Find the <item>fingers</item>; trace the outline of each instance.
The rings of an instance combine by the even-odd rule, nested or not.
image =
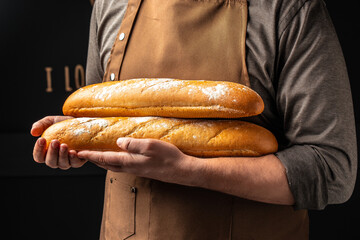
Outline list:
[[[46,140],[43,138],[39,138],[36,142],[33,151],[33,157],[36,162],[40,163],[44,163],[48,166],[52,168],[58,168],[66,170],[72,167],[76,168],[80,167],[86,163],[86,160],[82,160],[77,157],[76,151],[69,151],[67,144],[62,144],[57,140],[53,140],[49,145],[46,151]],[[47,116],[33,124],[30,133],[34,136],[39,136],[49,127],[55,123],[74,117],[66,116]]]
[[[150,139],[144,139],[126,138],[121,138],[117,139],[117,144],[122,150],[138,154],[146,155],[151,151],[152,151],[158,147],[159,147],[160,140]]]
[[[85,159],[81,159],[77,157],[77,152],[73,150],[70,150],[69,153],[69,158],[70,164],[72,168],[79,168],[83,166],[87,161]]]
[[[50,167],[53,168],[58,168],[59,151],[60,147],[60,143],[58,140],[54,140],[50,143],[45,159],[45,164]]]
[[[67,145],[65,144],[61,144],[59,148],[56,144],[55,147],[50,154],[48,163],[47,160],[45,163],[50,167],[55,168],[59,168],[63,170],[67,170],[71,168],[78,168],[84,165],[87,161],[83,159],[78,159],[76,151],[72,150],[69,150]],[[57,162],[56,160],[57,157]]]
[[[38,121],[33,124],[30,133],[34,136],[39,136],[50,126],[57,122],[59,122],[73,117],[67,116],[47,116]]]
[[[180,166],[180,160],[182,160],[184,154],[175,146],[169,143],[163,141],[152,139],[119,138],[117,141],[118,146],[125,151],[109,151],[105,152],[101,151],[96,151],[84,150],[78,152],[78,157],[82,159],[86,159],[89,161],[102,168],[116,172],[126,172],[139,176],[157,179],[159,180],[164,179],[170,179],[170,175],[174,173],[175,167]]]
[[[54,121],[55,117],[53,116],[48,116],[36,122],[32,125],[32,127],[31,132],[30,130],[31,135],[36,136],[40,136],[43,132],[47,128],[53,124],[54,124]]]
[[[69,152],[68,148],[66,144],[61,144],[59,149],[59,153],[58,158],[57,167],[63,170],[66,170],[70,168],[71,166],[69,159]]]
[[[119,160],[120,154],[116,152],[109,152],[91,151],[86,150],[78,152],[78,157],[82,159],[86,159],[90,161],[95,162],[99,164],[104,165],[108,164],[115,165]]]
[[[66,170],[70,168],[78,168],[82,166],[86,163],[86,160],[80,159],[77,156],[77,155],[76,151],[72,150],[69,150],[67,145],[65,144],[61,144],[60,147],[59,152],[59,156],[58,163],[57,164],[59,169]]]
[[[78,168],[84,165],[88,161],[77,158],[77,153],[73,150],[69,150],[67,144],[60,144],[59,140],[54,140],[50,143],[47,152],[46,149],[46,140],[42,138],[39,138],[36,143],[34,148],[33,155],[34,160],[39,163],[44,163],[48,166],[52,168],[59,168],[65,170],[72,168]]]
[[[85,150],[83,151],[78,152],[78,157],[82,159],[86,159],[100,167],[101,167],[107,170],[117,171],[121,171],[124,165],[128,165],[126,160],[129,156],[132,160],[131,154],[130,153],[120,152],[111,152],[89,151]]]
[[[158,156],[159,153],[164,152],[162,153],[167,153],[168,156],[174,157],[180,153],[179,149],[172,144],[156,139],[147,139],[125,138],[118,138],[117,141],[117,145],[123,150],[131,153],[138,154],[145,156],[153,157],[154,156]]]
[[[33,151],[33,158],[36,162],[40,163],[44,163],[45,162],[46,150],[46,140],[43,138],[39,138],[36,142]]]

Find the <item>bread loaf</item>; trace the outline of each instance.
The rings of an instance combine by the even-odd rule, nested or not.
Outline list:
[[[114,82],[107,82],[86,86],[79,89],[69,96],[63,106],[63,114],[78,117],[90,117],[145,116],[154,116],[184,118],[237,118],[258,115],[264,110],[264,104],[260,96],[253,90],[243,85],[231,82],[192,80],[162,79],[134,79]]]
[[[185,153],[191,155],[200,157],[235,156],[259,156],[276,152],[278,147],[276,139],[271,132],[260,126],[250,123],[238,120],[216,120],[184,119],[153,117],[112,117],[108,118],[76,118],[67,120],[54,124],[45,131],[42,136],[46,139],[48,145],[53,139],[57,139],[62,143],[67,143],[70,149],[79,150],[99,150],[104,151],[108,150],[117,151],[121,151],[116,144],[117,138],[122,137],[145,138],[159,139],[174,144]]]

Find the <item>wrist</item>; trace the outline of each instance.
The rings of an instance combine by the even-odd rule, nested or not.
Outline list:
[[[204,175],[203,173],[205,169],[205,161],[206,159],[199,158],[184,154],[179,162],[179,166],[177,168],[177,173],[176,174],[179,178],[177,182],[179,184],[195,187],[200,187],[203,185],[204,179]]]

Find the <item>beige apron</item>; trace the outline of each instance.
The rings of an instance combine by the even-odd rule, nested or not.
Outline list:
[[[250,85],[245,62],[245,43],[247,20],[247,0],[129,0],[127,10],[112,50],[103,81],[108,81],[147,77],[160,77],[186,79],[201,79],[231,81]],[[253,239],[308,239],[308,218],[307,211],[294,211],[292,207],[260,203],[246,200],[214,191],[165,183],[158,181],[142,178],[128,174],[107,172],[104,208],[100,239],[134,239],[185,240],[194,239],[198,240]]]

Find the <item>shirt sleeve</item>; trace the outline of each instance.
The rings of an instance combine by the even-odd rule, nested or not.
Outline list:
[[[90,24],[89,37],[88,52],[86,68],[86,85],[97,83],[102,81],[102,78],[104,74],[104,70],[102,66],[100,56],[100,52],[97,35],[98,30],[97,21],[98,15],[99,9],[98,11],[99,5],[100,0],[96,0],[94,4],[91,17]]]
[[[291,18],[287,15],[288,22],[280,21],[283,31],[279,33],[279,51],[277,73],[278,82],[277,87],[276,104],[281,117],[286,140],[286,147],[280,150],[276,155],[284,164],[290,188],[294,196],[296,209],[323,209],[328,204],[335,204],[342,203],[349,199],[353,191],[355,183],[357,167],[357,152],[354,116],[350,86],[345,63],[340,44],[323,0],[312,0],[306,2]]]
[[[87,85],[102,82],[108,60],[110,56],[112,47],[116,38],[118,31],[127,8],[127,0],[96,0],[94,4],[90,24],[90,28],[88,52],[86,74],[86,81]]]

